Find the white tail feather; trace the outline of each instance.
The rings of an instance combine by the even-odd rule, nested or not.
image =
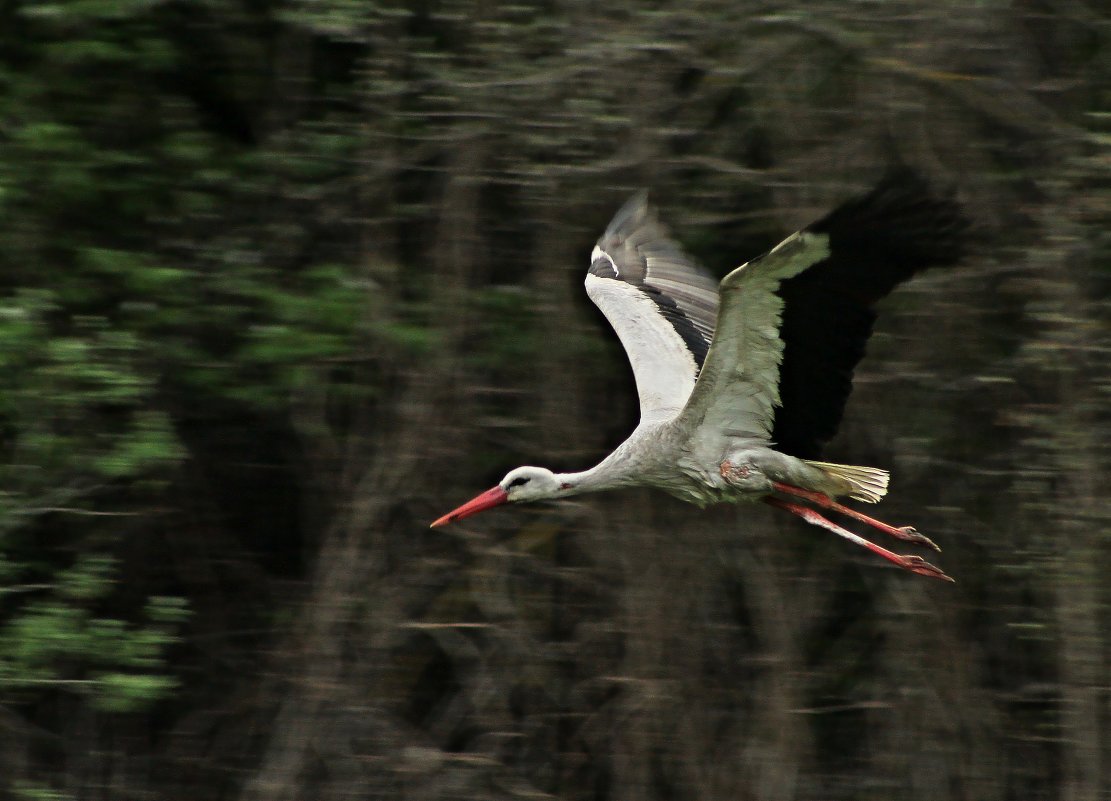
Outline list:
[[[845,465],[805,460],[807,464],[819,469],[834,478],[845,482],[850,486],[844,494],[856,500],[872,503],[877,503],[886,494],[890,478],[888,471],[872,467]]]

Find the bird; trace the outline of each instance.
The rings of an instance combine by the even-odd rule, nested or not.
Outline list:
[[[641,191],[622,206],[593,248],[585,281],[586,293],[608,320],[628,354],[639,398],[640,421],[631,434],[597,465],[581,472],[558,473],[542,467],[522,466],[510,471],[498,484],[431,523],[436,528],[506,503],[522,503],[635,486],[653,487],[700,507],[716,503],[763,502],[836,534],[913,573],[953,582],[952,577],[920,556],[895,553],[831,521],[823,512],[840,514],[900,540],[940,550],[934,542],[911,526],[890,526],[838,501],[842,498],[877,504],[888,491],[889,473],[883,469],[820,461],[824,447],[836,432],[876,318],[875,304],[904,282],[927,269],[958,264],[964,256],[970,223],[953,191],[935,192],[920,172],[901,165],[889,167],[871,191],[847,201],[760,256],[732,270],[719,283],[673,240]]]

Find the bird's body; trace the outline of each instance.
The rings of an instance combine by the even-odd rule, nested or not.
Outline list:
[[[746,437],[728,436],[704,437],[696,430],[694,437],[680,421],[671,420],[641,425],[599,464],[582,472],[552,474],[558,486],[554,497],[565,497],[591,492],[638,486],[656,488],[699,507],[725,502],[758,501],[772,491],[771,482],[776,481],[812,489],[831,496],[850,495],[855,491],[852,484],[808,462],[777,451],[762,442]],[[522,470],[541,471],[545,468],[518,468]],[[864,469],[882,475],[883,471]]]
[[[800,500],[853,517],[897,538],[933,546],[932,542],[908,527],[892,527],[835,502],[839,496],[877,503],[888,490],[886,470],[816,461],[826,441],[835,433],[874,319],[873,304],[920,270],[957,261],[966,222],[954,202],[932,197],[921,180],[907,170],[896,170],[866,196],[845,204],[761,257],[734,270],[717,285],[667,235],[639,195],[620,210],[593,251],[586,281],[587,293],[609,319],[629,356],[640,397],[641,421],[632,434],[598,465],[578,473],[554,473],[542,467],[517,467],[495,487],[433,523],[439,526],[501,503],[549,499],[630,486],[656,487],[699,507],[721,502],[764,501],[841,535],[916,573],[948,579],[939,569],[914,556],[898,556],[834,524]]]

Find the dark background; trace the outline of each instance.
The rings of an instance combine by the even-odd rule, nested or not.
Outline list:
[[[1111,235],[1111,18],[1098,2],[609,2],[179,2],[0,2],[0,796],[29,799],[658,799],[1088,801],[1111,798],[1111,536],[1108,529]],[[719,276],[869,185],[896,159],[955,189],[978,226],[976,252],[956,268],[927,274],[886,301],[830,461],[890,467],[894,482],[879,517],[920,528],[945,549],[935,560],[959,582],[952,586],[904,573],[837,538],[763,506],[701,510],[635,490],[496,512],[435,532],[426,525],[523,462],[581,470],[614,446],[635,423],[635,396],[624,353],[580,287],[593,241],[629,193],[646,186],[678,240]]]

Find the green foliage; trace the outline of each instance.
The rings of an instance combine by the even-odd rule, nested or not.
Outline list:
[[[378,389],[365,376],[378,352],[421,353],[434,341],[417,303],[394,303],[367,274],[371,271],[346,230],[347,181],[363,148],[352,84],[322,73],[321,96],[289,130],[260,144],[261,121],[237,115],[243,96],[275,91],[257,78],[269,70],[256,26],[269,30],[264,13],[104,0],[70,3],[17,2],[0,9],[0,218],[4,221],[0,277],[0,705],[29,717],[58,698],[101,714],[137,713],[174,696],[182,677],[166,661],[193,604],[189,587],[173,580],[174,564],[146,564],[137,572],[132,554],[181,525],[182,480],[206,461],[213,437],[202,426],[224,415],[243,423],[245,440],[288,425],[291,405],[300,394],[325,392],[331,410],[363,402]],[[0,789],[27,798],[55,798],[50,786],[0,777]],[[237,24],[217,31],[207,15],[233,14]],[[304,23],[335,28],[336,19]]]
[[[15,798],[25,801],[71,801],[72,795],[51,788],[42,783],[18,780],[11,785],[10,790]]]
[[[38,508],[76,501],[111,482],[147,480],[164,474],[184,455],[166,413],[156,407],[156,381],[146,368],[141,344],[132,332],[112,328],[103,317],[81,316],[67,319],[64,332],[55,330],[50,319],[61,310],[51,291],[21,290],[0,305],[0,349],[6,368],[0,378],[0,421],[10,433],[0,472],[5,506],[11,515],[34,516]],[[10,518],[0,523],[5,529],[16,522]]]
[[[181,499],[177,485],[187,464],[203,457],[182,439],[181,428],[233,408],[242,417],[280,428],[296,393],[327,386],[350,403],[358,400],[353,371],[370,339],[395,347],[419,347],[416,325],[371,313],[375,293],[347,249],[302,258],[327,181],[347,173],[359,141],[354,128],[310,120],[290,137],[266,147],[244,146],[251,133],[224,115],[262,52],[252,42],[254,19],[245,16],[240,34],[210,39],[203,11],[192,17],[164,4],[84,0],[64,3],[17,2],[0,10],[0,219],[5,220],[0,269],[0,705],[28,710],[60,694],[102,713],[131,713],[172,696],[180,679],[165,661],[191,605],[149,576],[123,573],[130,552],[159,531]],[[6,788],[27,798],[52,796],[46,787],[26,783]],[[181,67],[193,46],[204,48],[207,68]],[[269,203],[287,210],[279,227],[257,209]],[[336,113],[330,101],[318,109],[321,119]],[[214,105],[195,102],[205,92]]]
[[[130,624],[115,618],[95,616],[94,607],[110,595],[118,578],[114,558],[100,554],[91,554],[55,574],[53,584],[28,588],[34,596],[0,627],[0,697],[7,703],[17,703],[52,689],[85,696],[94,707],[108,712],[126,712],[140,709],[165,696],[176,684],[176,680],[165,672],[164,650],[176,640],[175,630],[188,616],[182,599],[151,597],[140,625]]]
[[[542,344],[542,322],[535,313],[535,299],[520,287],[492,287],[476,291],[474,295],[474,313],[480,327],[480,344],[468,355],[473,367],[486,370],[495,370],[530,364]]]
[[[257,321],[247,326],[243,340],[233,357],[233,362],[255,380],[237,380],[228,387],[233,397],[268,408],[275,408],[318,377],[320,371],[346,363],[356,356],[360,323],[367,304],[366,288],[351,280],[341,266],[327,265],[306,269],[287,287],[275,282],[260,281],[242,288],[244,297],[249,298],[257,310]]]

